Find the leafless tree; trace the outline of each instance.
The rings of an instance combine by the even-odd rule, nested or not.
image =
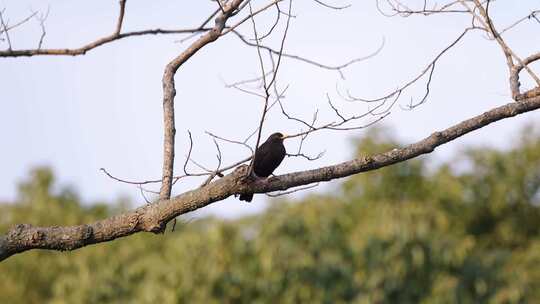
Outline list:
[[[294,13],[294,2],[290,0],[269,0],[256,2],[248,0],[215,0],[215,10],[202,17],[200,25],[192,28],[172,29],[145,29],[125,32],[122,25],[129,14],[126,0],[120,0],[118,18],[110,34],[76,48],[43,48],[46,26],[47,13],[33,12],[21,20],[10,24],[6,9],[0,9],[0,38],[5,47],[0,53],[1,57],[59,56],[80,56],[101,46],[123,39],[152,35],[184,35],[183,41],[194,40],[165,67],[162,80],[164,133],[162,178],[157,180],[131,181],[114,176],[104,169],[104,173],[116,181],[136,185],[144,195],[146,185],[159,184],[158,200],[146,204],[129,212],[91,223],[65,227],[35,227],[29,224],[16,225],[0,237],[0,260],[31,249],[72,250],[88,245],[112,240],[139,232],[163,233],[167,224],[178,216],[232,196],[247,193],[270,193],[274,196],[308,188],[323,182],[381,168],[432,152],[436,148],[468,133],[498,121],[540,108],[540,80],[531,64],[540,60],[540,52],[529,54],[518,54],[505,39],[505,34],[525,22],[539,22],[540,8],[533,8],[528,16],[516,16],[515,22],[502,29],[489,14],[494,1],[468,0],[422,1],[374,0],[380,13],[389,17],[421,16],[425,18],[442,15],[455,14],[470,16],[471,23],[458,36],[449,40],[447,46],[427,62],[427,66],[416,76],[397,88],[379,97],[369,99],[355,96],[347,90],[339,92],[342,99],[369,104],[369,110],[361,113],[350,113],[340,110],[339,104],[327,96],[328,110],[335,114],[335,120],[319,121],[317,109],[309,121],[290,114],[283,97],[288,87],[278,85],[280,67],[286,62],[297,61],[313,65],[319,68],[338,72],[342,76],[343,71],[355,63],[375,56],[378,51],[362,58],[353,59],[339,66],[331,66],[286,51],[287,35]],[[417,142],[379,154],[366,156],[327,166],[263,179],[250,179],[252,157],[226,163],[219,144],[234,144],[247,148],[251,156],[260,144],[262,128],[270,108],[279,107],[279,113],[300,127],[287,138],[298,140],[298,149],[288,156],[315,160],[323,154],[312,156],[304,153],[302,147],[306,138],[322,130],[341,133],[367,127],[385,118],[405,92],[413,86],[424,86],[424,93],[408,103],[406,108],[413,109],[426,102],[429,95],[431,82],[438,62],[451,49],[457,47],[470,32],[482,32],[501,49],[508,67],[509,91],[512,99],[507,103],[432,134]],[[258,54],[261,76],[228,84],[227,86],[262,99],[262,103],[259,122],[249,137],[242,139],[229,139],[218,134],[208,133],[215,144],[218,163],[215,168],[207,168],[192,158],[193,141],[189,133],[190,142],[182,173],[174,173],[175,151],[175,75],[197,52],[225,35],[235,35],[238,39],[239,47],[253,48]],[[42,33],[35,49],[15,49],[10,36],[14,28],[23,26],[33,19],[38,19]],[[175,183],[184,178],[203,178],[199,187],[171,198],[171,190]],[[262,29],[257,22],[260,13],[275,10],[275,20],[270,28]],[[347,9],[349,4],[339,5],[320,0],[313,0],[311,4],[338,11]],[[524,91],[520,87],[520,77],[526,77],[534,83],[534,88]],[[187,167],[191,163],[201,169],[198,173],[188,172]],[[266,37],[278,37],[276,45],[267,44]]]

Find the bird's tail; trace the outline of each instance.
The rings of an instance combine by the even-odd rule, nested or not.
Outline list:
[[[242,201],[251,202],[253,198],[253,193],[248,193],[250,194],[241,194],[239,198]]]

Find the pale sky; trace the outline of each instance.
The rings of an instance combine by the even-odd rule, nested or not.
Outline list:
[[[192,42],[177,42],[184,36],[164,35],[127,38],[98,48],[83,56],[63,57],[0,58],[0,136],[2,147],[0,162],[0,201],[15,199],[17,182],[27,177],[30,168],[40,165],[49,165],[54,169],[60,184],[73,186],[87,203],[101,200],[112,201],[121,196],[129,196],[136,205],[143,203],[137,188],[111,180],[98,170],[103,167],[119,177],[131,180],[155,179],[161,177],[162,147],[162,96],[161,79],[165,65]],[[326,102],[327,92],[336,106],[352,113],[366,112],[367,104],[342,101],[336,92],[336,87],[349,90],[360,97],[379,97],[413,78],[470,23],[470,16],[450,14],[440,16],[384,17],[375,9],[375,1],[333,1],[337,4],[353,3],[349,9],[337,11],[326,9],[310,1],[294,1],[291,24],[284,50],[331,66],[375,52],[384,38],[385,44],[379,55],[345,69],[345,81],[334,71],[323,70],[294,60],[284,59],[277,79],[281,89],[288,85],[284,106],[292,113],[309,121],[317,107],[321,123],[336,119]],[[231,34],[207,46],[181,67],[176,75],[176,173],[181,173],[188,146],[187,129],[192,131],[195,143],[193,154],[195,160],[210,167],[216,164],[216,150],[205,130],[240,141],[256,128],[263,105],[261,99],[224,87],[226,83],[259,76],[260,70],[256,49],[247,47]],[[428,102],[409,112],[396,106],[382,124],[393,126],[404,142],[411,143],[432,133],[510,101],[507,66],[499,46],[479,32],[472,32],[437,63]],[[0,6],[12,24],[34,11],[45,11],[50,8],[43,48],[78,47],[112,32],[116,21],[118,1],[54,1],[0,0]],[[140,1],[128,0],[123,31],[153,28],[189,28],[197,26],[216,5],[210,1],[192,1],[197,5],[189,5],[184,1]],[[287,158],[278,170],[277,174],[332,164],[349,159],[352,153],[351,139],[363,135],[364,129],[348,132],[320,132],[309,137],[304,152],[314,155],[323,150],[327,152],[322,159],[312,163],[300,158]],[[503,147],[511,142],[522,125],[540,119],[539,111],[502,121],[439,148],[433,154],[433,158],[445,160],[469,145],[488,145]],[[540,51],[540,23],[526,20],[503,37],[521,57]],[[505,1],[493,2],[491,13],[498,28],[503,28],[540,7],[538,0]],[[260,211],[267,203],[265,195],[257,195],[253,203],[247,204],[231,198],[205,208],[203,214],[217,214],[228,217]],[[40,35],[39,23],[33,20],[9,33],[14,49],[36,48]],[[274,132],[297,133],[302,126],[286,120],[276,107],[271,111],[263,130],[263,138]],[[248,156],[246,148],[222,143],[223,163],[228,164]],[[275,12],[271,10],[257,19],[262,32],[271,25]],[[422,95],[424,86],[422,81],[406,94],[401,104]],[[180,183],[172,192],[178,194],[201,183],[197,178]],[[277,47],[282,28],[268,42]],[[244,33],[252,35],[250,22],[240,28]],[[531,82],[522,76],[523,87],[531,89]],[[289,152],[296,148],[296,142],[285,143]],[[252,1],[254,8],[267,2]],[[0,48],[7,49],[6,41],[0,41]],[[323,191],[329,187],[325,186],[311,191]],[[418,5],[424,1],[408,1]],[[199,170],[190,166],[192,173]]]

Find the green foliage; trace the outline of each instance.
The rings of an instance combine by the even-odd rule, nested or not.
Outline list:
[[[529,127],[510,150],[500,151],[488,148],[471,148],[451,163],[428,167],[427,159],[417,159],[349,178],[332,194],[311,195],[298,202],[277,201],[263,214],[231,221],[209,218],[177,226],[176,232],[158,236],[143,234],[66,253],[35,251],[20,254],[0,263],[0,303],[536,303],[540,297],[540,135]],[[72,189],[56,189],[52,172],[44,167],[31,172],[28,180],[20,184],[18,202],[0,205],[0,233],[16,223],[31,223],[37,225],[51,225],[87,223],[122,211],[126,203],[83,205]],[[368,135],[355,142],[357,157],[396,148],[401,144],[384,130],[373,129]],[[456,171],[453,163],[460,163],[460,170]]]

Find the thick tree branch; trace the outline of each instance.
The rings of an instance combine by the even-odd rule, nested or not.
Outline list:
[[[174,105],[174,99],[176,94],[175,87],[174,76],[179,67],[190,58],[199,50],[206,45],[216,40],[220,37],[222,32],[225,27],[226,21],[244,0],[235,0],[230,2],[223,7],[223,12],[219,14],[216,18],[214,27],[188,47],[185,51],[175,58],[166,66],[162,80],[163,92],[164,135],[164,156],[162,174],[162,183],[160,191],[160,199],[165,200],[170,198],[173,177],[174,155],[175,132]]]
[[[9,230],[4,236],[0,236],[0,261],[18,253],[33,249],[72,250],[92,244],[108,241],[143,231],[160,233],[166,223],[179,215],[198,209],[236,194],[249,193],[265,193],[345,177],[398,163],[431,152],[436,148],[468,133],[500,120],[540,108],[540,96],[511,103],[492,109],[482,114],[466,120],[442,131],[433,134],[413,144],[382,153],[355,159],[335,165],[258,180],[246,183],[243,178],[247,172],[247,165],[241,166],[226,176],[197,189],[186,192],[171,199],[163,200],[151,205],[146,205],[129,212],[90,224],[64,227],[36,227],[26,224],[19,224]]]

